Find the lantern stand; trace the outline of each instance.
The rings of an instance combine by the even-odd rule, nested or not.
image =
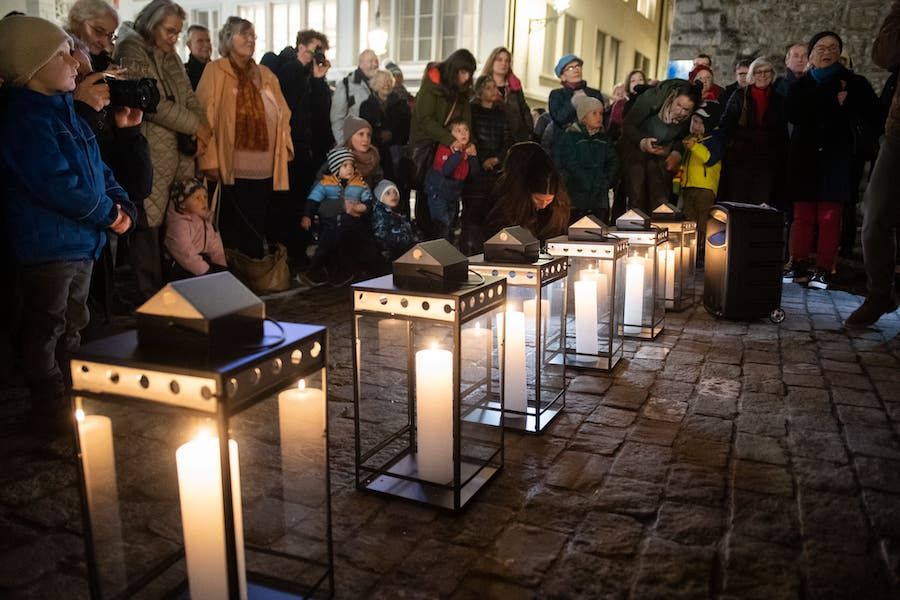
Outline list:
[[[697,246],[697,222],[685,218],[684,214],[674,206],[668,203],[662,203],[652,213],[651,226],[668,229],[668,242],[663,252],[665,265],[665,306],[667,310],[680,311],[694,305],[695,279],[695,269]]]

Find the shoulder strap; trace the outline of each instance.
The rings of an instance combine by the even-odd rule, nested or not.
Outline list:
[[[453,103],[444,121],[443,126],[446,127],[452,117],[456,107],[458,98],[453,101]]]

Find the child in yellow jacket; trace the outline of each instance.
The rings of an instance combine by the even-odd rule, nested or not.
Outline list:
[[[686,151],[683,166],[683,177],[681,197],[682,210],[687,218],[697,222],[698,254],[702,255],[704,246],[706,221],[709,210],[716,200],[721,170],[721,145],[718,137],[713,135],[713,131],[716,127],[722,112],[721,105],[713,102],[706,102],[694,112],[691,119],[690,134],[683,142]]]

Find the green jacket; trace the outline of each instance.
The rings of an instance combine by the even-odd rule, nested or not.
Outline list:
[[[440,85],[440,72],[435,66],[427,70],[420,87],[412,115],[410,137],[409,143],[413,143],[427,139],[434,140],[448,146],[453,145],[454,139],[449,130],[444,124],[455,118],[461,118],[471,125],[471,109],[467,98],[459,96],[454,107],[453,100],[445,95]],[[454,115],[447,118],[452,106]]]
[[[618,157],[614,145],[606,136],[602,129],[593,135],[589,135],[584,125],[580,123],[574,123],[565,130],[556,147],[557,162],[564,177],[573,207],[583,210],[590,210],[596,213],[605,212],[608,201],[608,191],[618,177]]]
[[[650,137],[657,139],[659,144],[667,148],[669,152],[676,150],[680,152],[684,149],[680,143],[688,133],[690,125],[690,118],[686,119],[680,123],[666,124],[659,118],[659,114],[665,102],[675,89],[686,84],[685,80],[675,79],[669,79],[649,88],[638,96],[625,118],[623,124],[623,131],[621,142],[624,151],[639,151],[639,144],[641,139]]]

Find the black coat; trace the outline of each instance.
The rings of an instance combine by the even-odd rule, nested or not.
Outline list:
[[[809,73],[798,79],[790,88],[786,101],[787,117],[794,126],[790,144],[789,192],[794,200],[846,202],[852,192],[851,168],[859,145],[859,132],[864,128],[877,128],[884,120],[882,109],[874,90],[866,79],[840,66],[835,76],[820,84]],[[848,92],[843,106],[838,103],[837,95],[842,89]]]
[[[302,65],[297,59],[286,63],[276,73],[285,99],[291,111],[290,126],[295,155],[295,162],[308,160],[317,165],[324,163],[325,155],[334,145],[335,141],[332,134],[330,117],[331,103],[331,92],[324,78],[316,78],[312,76],[312,62],[308,65]]]
[[[494,157],[499,159],[502,166],[506,153],[513,142],[510,125],[505,108],[498,106],[488,109],[474,102],[471,107],[472,115],[472,124],[471,141],[476,144],[478,160],[482,165],[486,159]]]

